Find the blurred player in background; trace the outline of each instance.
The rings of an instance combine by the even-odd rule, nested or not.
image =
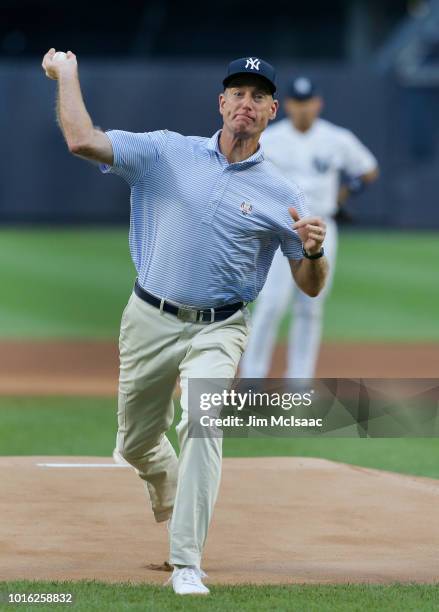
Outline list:
[[[351,194],[360,192],[367,184],[375,181],[378,175],[377,161],[370,151],[349,131],[320,118],[323,102],[310,78],[298,77],[289,84],[287,97],[284,104],[287,117],[267,129],[261,140],[266,158],[273,162],[286,178],[295,182],[305,191],[312,214],[323,217],[327,225],[327,232],[324,246],[329,265],[329,275],[324,291],[317,297],[309,297],[292,282],[288,261],[278,248],[265,285],[257,301],[253,316],[253,326],[248,345],[241,364],[241,376],[249,378],[267,377],[280,319],[293,299],[294,318],[289,335],[286,376],[292,378],[314,378],[322,332],[323,307],[333,279],[336,260],[337,242],[337,226],[334,217],[342,211],[342,206]],[[347,179],[342,186],[339,177],[343,174]]]

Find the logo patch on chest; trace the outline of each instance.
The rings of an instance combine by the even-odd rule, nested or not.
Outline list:
[[[316,171],[321,174],[326,173],[329,169],[331,165],[331,160],[322,158],[314,157],[312,161],[313,166]]]
[[[242,214],[247,215],[251,213],[252,211],[252,204],[249,203],[244,201],[240,205],[240,209],[242,213]]]

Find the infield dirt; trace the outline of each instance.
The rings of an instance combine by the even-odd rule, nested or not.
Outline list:
[[[90,395],[113,396],[117,393],[118,361],[117,344],[113,342],[81,341],[76,342],[50,341],[1,341],[0,346],[0,395]],[[317,377],[372,378],[436,378],[439,359],[439,344],[328,343],[322,346],[317,373]],[[285,359],[285,346],[277,346],[274,357],[270,377],[282,377]]]
[[[438,582],[439,524],[437,520],[439,481],[352,466],[321,459],[267,458],[225,459],[221,489],[209,535],[203,566],[209,575],[209,583],[343,583]],[[166,524],[155,524],[141,481],[130,467],[115,466],[109,458],[65,457],[0,457],[0,479],[2,483],[0,535],[0,569],[3,580],[30,579],[68,580],[93,579],[111,582],[127,581],[164,583],[169,573],[147,569],[149,563],[161,563],[168,558]],[[36,464],[47,462],[105,464],[114,467],[41,467]]]

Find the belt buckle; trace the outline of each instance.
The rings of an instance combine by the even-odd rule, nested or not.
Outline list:
[[[183,307],[179,307],[178,309],[177,316],[181,321],[186,322],[190,322],[194,323],[197,322],[198,316],[198,311],[190,308]]]

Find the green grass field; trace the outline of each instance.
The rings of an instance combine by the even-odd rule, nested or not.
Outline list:
[[[2,296],[0,302],[0,338],[81,338],[117,338],[121,313],[129,295],[135,275],[128,253],[127,230],[71,230],[1,230],[0,235],[0,273],[2,280]],[[335,341],[439,341],[439,286],[435,281],[439,249],[437,235],[432,233],[351,233],[342,233],[335,285],[326,309],[325,339]],[[6,593],[22,592],[72,592],[76,598],[73,609],[79,612],[94,610],[172,611],[177,610],[286,611],[347,612],[364,610],[427,611],[439,609],[439,585],[303,585],[279,587],[213,587],[210,598],[176,598],[171,590],[149,585],[107,585],[95,582],[50,583],[28,582],[0,582],[0,610],[53,610],[66,608],[55,605],[6,605]],[[88,455],[111,456],[116,430],[116,400],[104,398],[38,398],[0,397],[0,455]],[[357,465],[428,477],[439,478],[439,439],[389,439],[267,438],[263,439],[227,439],[224,443],[224,456],[300,456],[321,457]],[[280,336],[285,335],[289,317],[281,325]],[[173,429],[169,434],[174,446],[177,440]]]
[[[382,611],[413,612],[421,610],[427,612],[437,610],[438,587],[431,585],[391,585],[387,586],[365,585],[306,585],[269,587],[257,586],[212,586],[210,597],[176,597],[171,590],[159,586],[141,585],[108,585],[96,582],[59,583],[51,582],[14,582],[0,585],[0,593],[5,597],[9,593],[73,593],[75,603],[71,607],[75,612],[108,611],[170,612],[191,610],[195,611],[238,612],[268,611],[283,612],[291,611],[306,612],[325,612],[329,611],[344,612],[375,612]],[[69,605],[5,605],[4,610],[33,612],[35,610],[53,610],[70,609]]]
[[[135,275],[128,251],[127,230],[1,230],[0,235],[0,276],[2,280],[2,297],[0,301],[0,338],[113,338],[117,336],[121,313],[130,293]],[[439,242],[435,233],[391,233],[345,232],[341,234],[336,280],[326,308],[325,338],[329,340],[402,341],[438,341],[439,284],[434,282],[439,254]],[[285,321],[280,332],[285,334]]]
[[[0,397],[0,455],[85,455],[110,456],[114,446],[116,430],[116,400],[100,398],[40,398]],[[356,439],[352,438],[267,438],[253,439],[224,439],[224,456],[232,457],[283,456],[297,456],[320,457],[352,464],[410,474],[439,478],[439,438]],[[176,436],[173,428],[169,437],[176,448]]]

